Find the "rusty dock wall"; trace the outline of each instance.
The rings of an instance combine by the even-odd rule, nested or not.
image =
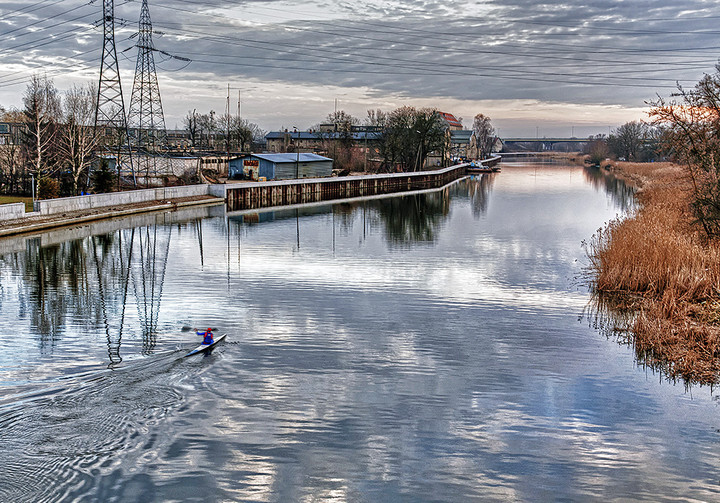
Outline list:
[[[438,170],[412,173],[401,173],[278,181],[225,185],[225,197],[228,211],[237,211],[326,201],[427,189],[438,188],[466,176],[467,164],[462,164]]]

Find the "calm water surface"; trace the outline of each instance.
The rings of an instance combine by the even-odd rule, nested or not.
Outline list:
[[[605,337],[587,316],[589,297],[582,275],[587,262],[581,243],[631,204],[631,193],[622,184],[576,167],[506,164],[499,175],[464,180],[437,192],[269,213],[224,215],[221,208],[136,217],[32,237],[0,240],[0,501],[108,501],[395,502],[647,500],[720,500],[720,423],[716,398],[712,390],[672,383],[635,363],[633,350]],[[208,357],[180,358],[200,340],[190,329],[211,326],[229,340]]]

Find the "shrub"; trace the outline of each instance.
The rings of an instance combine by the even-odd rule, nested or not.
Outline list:
[[[115,175],[109,168],[107,160],[102,159],[99,168],[92,173],[92,185],[96,193],[102,193],[111,192],[115,181]]]
[[[53,199],[59,197],[60,185],[57,181],[49,177],[39,178],[38,185],[38,199]]]

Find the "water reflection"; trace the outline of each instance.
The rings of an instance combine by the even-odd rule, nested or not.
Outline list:
[[[156,347],[163,292],[174,228],[172,222],[183,222],[177,227],[194,231],[202,248],[201,217],[210,215],[208,209],[161,215],[149,215],[54,231],[35,237],[18,237],[0,241],[0,321],[0,329],[25,340],[37,341],[39,354],[53,364],[48,369],[58,369],[57,358],[69,359],[65,370],[72,372],[82,368],[97,355],[93,339],[101,334],[104,339],[108,367],[113,368],[123,361],[123,347],[126,331],[140,336],[142,354],[151,354]],[[15,341],[11,338],[0,338],[0,382],[2,378],[3,362],[11,361]],[[37,367],[38,376],[48,371]]]
[[[424,243],[433,243],[449,216],[451,205],[470,200],[473,210],[473,214],[477,219],[486,214],[495,174],[484,174],[465,179],[441,189],[391,197],[371,198],[349,202],[341,202],[334,204],[317,204],[300,208],[259,212],[244,211],[236,213],[229,217],[230,221],[244,225],[252,225],[292,219],[296,220],[297,248],[300,248],[301,219],[318,215],[332,214],[332,229],[351,233],[355,225],[362,225],[363,239],[367,236],[368,230],[382,229],[387,245],[410,245]],[[361,224],[357,220],[357,213],[361,213]]]
[[[589,181],[579,168],[524,168],[517,165],[494,176],[462,181],[439,191],[383,200],[374,199],[274,212],[151,220],[71,237],[17,242],[0,253],[0,439],[1,501],[311,501],[329,499],[360,501],[512,501],[613,499],[618,500],[717,499],[716,406],[710,398],[687,400],[683,391],[648,378],[633,366],[633,352],[606,340],[577,318],[588,301],[588,291],[577,281],[584,255],[579,243],[619,210],[615,200]],[[40,289],[29,258],[44,252],[51,272],[51,251],[59,262],[77,262],[77,293],[59,281],[58,292],[71,297],[56,323],[54,354],[37,354],[31,344],[21,354],[7,335],[9,324],[20,324],[34,341],[28,292]],[[180,328],[202,323],[231,334],[225,344],[206,359],[181,358],[196,338]],[[110,340],[112,370],[105,370]],[[84,313],[69,304],[86,302]]]
[[[604,191],[613,198],[614,201],[624,213],[634,208],[636,189],[622,180],[599,168],[587,167],[584,170],[585,176],[589,183],[593,186]]]

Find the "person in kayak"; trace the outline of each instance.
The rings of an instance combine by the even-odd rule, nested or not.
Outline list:
[[[202,332],[196,331],[197,335],[204,336],[204,339],[202,343],[208,345],[213,343],[213,337],[212,330],[213,329],[209,328],[204,332]]]

